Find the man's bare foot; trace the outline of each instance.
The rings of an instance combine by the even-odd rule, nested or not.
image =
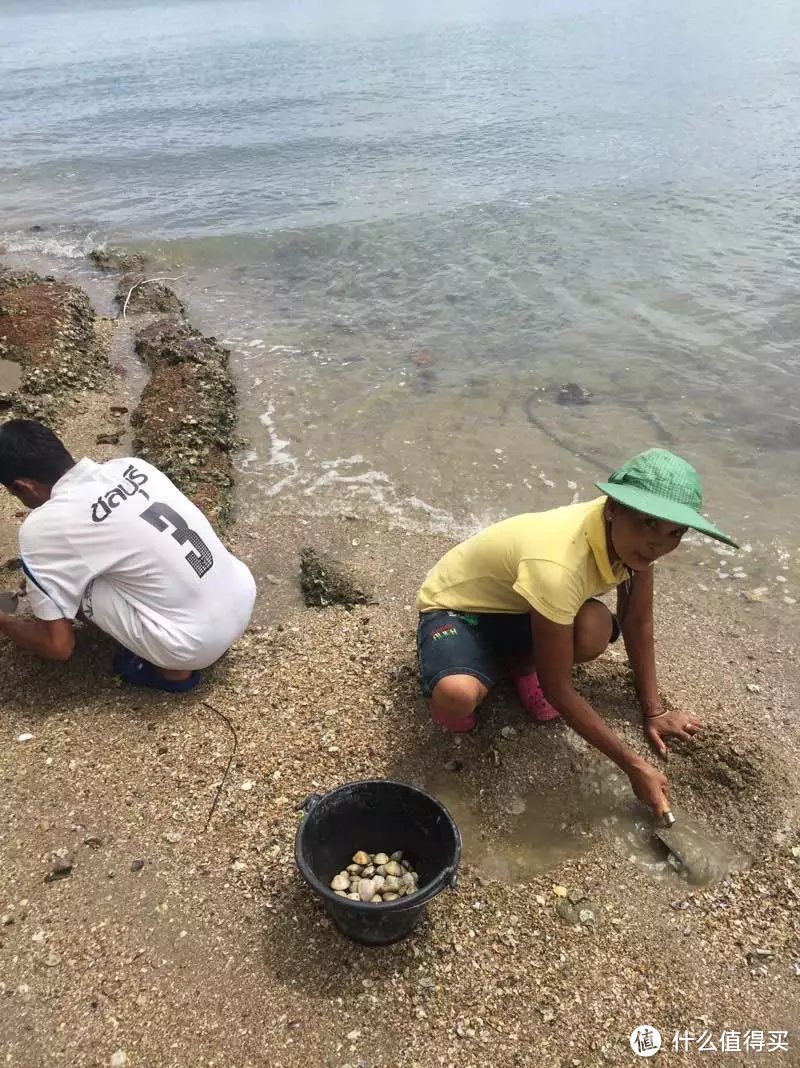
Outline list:
[[[191,676],[192,672],[187,670],[183,671],[164,669],[155,667],[156,672],[167,680],[177,682],[182,682],[186,680]]]

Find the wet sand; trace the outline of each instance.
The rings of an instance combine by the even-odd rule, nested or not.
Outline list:
[[[576,1066],[628,1063],[632,1027],[646,1022],[659,1028],[668,1046],[675,1032],[765,1031],[789,1031],[789,1051],[761,1055],[770,1064],[797,1064],[798,1034],[798,811],[797,628],[794,616],[774,603],[750,603],[710,589],[702,598],[668,565],[658,579],[657,628],[661,689],[675,702],[699,714],[706,728],[694,746],[672,752],[667,767],[677,808],[753,859],[749,870],[699,890],[650,870],[589,820],[606,766],[561,724],[533,729],[504,691],[491,698],[474,735],[459,739],[442,735],[429,722],[415,679],[413,596],[420,577],[450,541],[354,519],[275,514],[251,520],[241,514],[229,538],[260,579],[261,599],[251,629],[194,694],[182,699],[119,688],[109,674],[111,650],[103,635],[80,627],[76,655],[68,665],[44,665],[0,641],[0,691],[4,696],[0,807],[2,825],[0,1050],[13,1065],[260,1066]],[[478,850],[468,848],[459,888],[432,902],[425,922],[410,939],[384,950],[365,949],[342,940],[298,875],[292,854],[300,801],[346,780],[375,775],[425,782],[467,800]],[[306,543],[340,556],[371,583],[375,604],[354,608],[305,609],[299,600],[298,555]],[[624,659],[616,649],[580,673],[580,686],[631,744],[646,752]],[[61,429],[75,451],[105,457],[116,450],[93,442],[115,398],[91,391],[73,399]],[[548,834],[528,844],[536,862],[492,872],[478,854],[502,855],[538,802]],[[6,495],[0,504],[0,562],[13,556],[18,510]],[[203,830],[230,751],[231,736],[214,709],[231,718],[239,746],[210,829]],[[703,1052],[701,1064],[758,1064],[759,1054]],[[54,853],[70,853],[72,874],[46,883]],[[616,813],[613,789],[602,803]]]

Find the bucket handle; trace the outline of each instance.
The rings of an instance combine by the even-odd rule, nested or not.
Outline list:
[[[458,883],[458,869],[456,865],[444,870],[437,881],[442,884],[442,888],[448,888],[453,890],[457,889]]]
[[[301,802],[296,807],[296,811],[301,811],[308,815],[311,811],[322,798],[323,795],[314,793],[309,795]]]

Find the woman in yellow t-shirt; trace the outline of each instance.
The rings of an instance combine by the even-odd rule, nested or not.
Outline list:
[[[538,722],[559,716],[626,772],[636,795],[662,816],[669,808],[666,777],[622,742],[572,686],[572,665],[594,659],[622,634],[635,679],[648,739],[663,756],[668,738],[691,739],[701,725],[694,716],[664,708],[657,689],[653,632],[653,562],[677,548],[688,527],[735,547],[735,543],[701,515],[702,493],[698,474],[688,462],[665,450],[650,449],[634,457],[598,486],[604,497],[541,513],[528,513],[497,523],[450,550],[428,574],[419,593],[418,649],[422,681],[434,721],[449,731],[468,731],[476,725],[476,711],[497,679],[510,670],[523,709]],[[597,597],[617,588],[616,617]]]

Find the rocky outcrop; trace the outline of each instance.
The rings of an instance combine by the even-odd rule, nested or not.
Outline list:
[[[0,271],[0,358],[18,362],[23,370],[19,387],[11,393],[0,394],[0,409],[53,422],[57,419],[58,407],[65,397],[82,390],[100,388],[107,383],[109,366],[106,349],[97,331],[97,319],[86,294],[79,287],[30,272]]]
[[[205,337],[183,319],[163,318],[139,329],[136,339],[136,351],[151,373],[132,418],[135,451],[166,473],[204,512],[218,528],[224,529],[231,516],[233,480],[232,452],[235,447],[236,393],[229,370],[229,352],[213,338]]]

